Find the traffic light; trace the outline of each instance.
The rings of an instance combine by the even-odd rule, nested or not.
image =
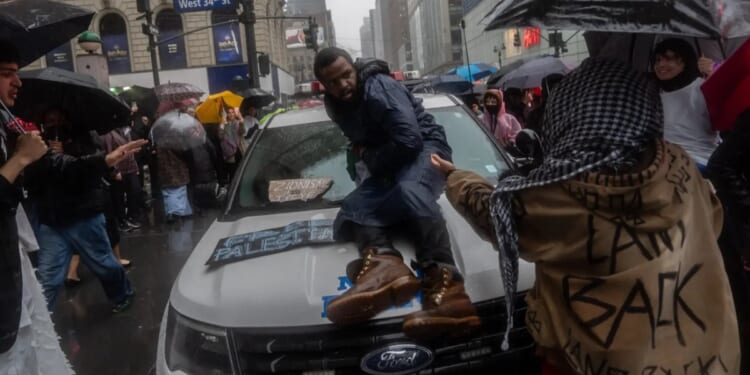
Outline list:
[[[560,31],[556,31],[548,34],[549,45],[552,47],[561,46],[565,43],[563,37],[562,33],[558,32]]]
[[[515,32],[513,39],[513,43],[514,47],[521,47],[522,45],[521,41],[520,34],[519,32]]]
[[[306,47],[309,49],[318,50],[317,37],[317,24],[311,23],[308,28],[304,29]]]
[[[261,76],[266,76],[270,74],[270,58],[268,54],[263,53],[258,56],[258,58],[259,72]]]
[[[150,2],[150,0],[136,0],[136,4],[137,10],[140,13],[146,13],[151,11]]]

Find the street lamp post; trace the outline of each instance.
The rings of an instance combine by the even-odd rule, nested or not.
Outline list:
[[[260,88],[258,64],[256,54],[257,50],[254,27],[256,20],[256,16],[254,10],[254,0],[242,0],[243,12],[240,18],[245,27],[245,32],[247,47],[247,56],[249,73],[250,88]]]
[[[473,76],[471,72],[471,65],[469,55],[467,39],[466,32],[466,26],[465,21],[466,20],[462,19],[460,25],[462,29],[464,45],[466,57],[466,61],[469,79],[471,83],[471,93],[474,94],[474,89]]]
[[[149,46],[150,57],[152,69],[152,74],[154,83],[154,87],[160,85],[159,71],[157,59],[156,43],[155,36],[152,29],[154,24],[153,21],[153,13],[150,9],[149,11],[145,13],[145,18],[147,26],[151,31],[147,34]]]

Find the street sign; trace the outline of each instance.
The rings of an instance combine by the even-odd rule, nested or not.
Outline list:
[[[146,35],[150,35],[157,36],[159,35],[159,31],[157,27],[155,25],[151,25],[144,23],[142,25],[142,33]]]
[[[175,12],[185,12],[206,11],[223,8],[236,8],[238,0],[173,0],[173,4]]]

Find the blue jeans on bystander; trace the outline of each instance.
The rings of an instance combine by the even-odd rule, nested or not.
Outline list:
[[[134,294],[124,269],[114,255],[107,235],[104,214],[99,214],[89,218],[79,220],[65,227],[51,227],[44,224],[40,224],[37,236],[40,247],[39,254],[39,275],[50,312],[53,309],[58,289],[63,284],[74,249],[80,256],[82,261],[96,276],[100,281],[109,300],[116,305],[121,303]]]

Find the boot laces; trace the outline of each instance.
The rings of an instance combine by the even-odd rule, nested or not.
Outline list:
[[[358,274],[355,281],[359,281],[360,278],[369,270],[371,262],[373,256],[373,252],[369,252],[365,259],[364,263]]]
[[[446,268],[441,268],[442,275],[442,279],[437,283],[433,284],[431,288],[427,290],[427,295],[432,297],[432,301],[435,305],[439,305],[447,292],[449,285],[450,280],[452,277],[451,271]]]

